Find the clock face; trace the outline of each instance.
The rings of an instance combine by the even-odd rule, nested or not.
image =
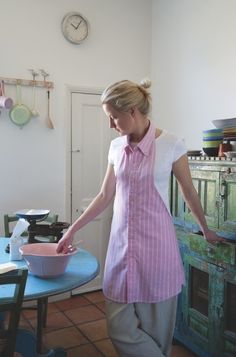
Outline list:
[[[88,25],[87,21],[83,16],[78,13],[73,12],[68,14],[63,18],[62,23],[62,31],[63,33],[65,38],[69,41],[74,44],[78,44],[85,40],[87,38],[88,34]]]

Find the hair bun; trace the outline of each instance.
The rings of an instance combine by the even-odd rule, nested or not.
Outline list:
[[[147,78],[143,79],[142,79],[140,83],[140,87],[141,86],[146,89],[150,88],[151,86],[151,80]]]

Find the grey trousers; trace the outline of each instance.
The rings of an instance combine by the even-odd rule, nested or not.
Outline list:
[[[172,341],[176,318],[177,296],[158,303],[140,303],[122,304],[113,302],[109,300],[106,301],[106,309],[108,332],[114,346],[120,357],[162,357],[170,356]]]

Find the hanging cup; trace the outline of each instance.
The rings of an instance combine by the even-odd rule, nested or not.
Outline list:
[[[11,109],[13,105],[13,100],[9,97],[6,96],[4,90],[4,81],[1,81],[0,84],[0,107],[6,109]]]

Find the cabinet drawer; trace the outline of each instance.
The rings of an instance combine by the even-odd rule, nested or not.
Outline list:
[[[235,244],[225,243],[220,244],[216,246],[210,244],[201,236],[199,236],[195,234],[190,234],[188,235],[189,241],[189,246],[192,251],[199,254],[202,258],[214,260],[214,263],[219,264],[223,263],[233,265],[236,263],[236,256],[235,252],[236,248]]]

